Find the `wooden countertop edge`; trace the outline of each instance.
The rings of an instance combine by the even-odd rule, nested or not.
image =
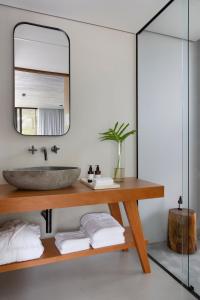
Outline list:
[[[162,198],[164,195],[164,186],[148,182],[134,178],[128,178],[125,184],[129,185],[116,189],[96,190],[92,190],[78,182],[74,187],[57,191],[20,191],[16,190],[10,186],[5,184],[3,188],[0,187],[0,214],[20,212],[40,211],[46,209],[55,209],[88,205],[102,204],[120,202],[132,200],[142,200],[156,198]]]

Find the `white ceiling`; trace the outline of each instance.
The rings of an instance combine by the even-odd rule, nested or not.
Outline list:
[[[176,0],[157,18],[146,28],[149,31],[176,37],[187,40],[189,35],[190,41],[198,41],[200,38],[200,0],[190,0],[189,6],[187,0]],[[188,15],[188,9],[189,7],[189,16]],[[189,20],[189,26],[187,25]]]
[[[0,0],[0,4],[3,4],[16,7],[38,12],[57,16],[94,24],[108,27],[135,33],[141,29],[163,6],[169,2],[169,0]]]

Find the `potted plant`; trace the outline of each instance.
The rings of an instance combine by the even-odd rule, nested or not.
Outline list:
[[[124,177],[124,170],[123,161],[122,159],[123,153],[122,149],[123,143],[130,135],[134,135],[136,132],[136,130],[127,131],[129,124],[130,123],[126,124],[124,123],[120,124],[117,121],[113,128],[108,129],[108,131],[101,133],[100,134],[100,140],[103,141],[109,140],[117,143],[117,160],[116,165],[114,171],[114,180],[117,182],[123,181]]]

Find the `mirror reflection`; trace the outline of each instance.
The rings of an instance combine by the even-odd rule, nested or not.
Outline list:
[[[14,34],[14,72],[15,88],[14,111],[14,122],[16,130],[23,135],[42,136],[57,136],[66,134],[69,129],[70,123],[70,113],[69,109],[70,97],[70,79],[69,56],[70,46],[68,37],[62,30],[26,23],[21,23],[15,27]]]

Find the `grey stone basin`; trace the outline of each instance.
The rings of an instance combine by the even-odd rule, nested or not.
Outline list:
[[[6,181],[10,184],[20,189],[27,190],[48,190],[59,189],[64,188],[70,186],[77,180],[80,175],[81,169],[76,167],[60,167],[54,166],[52,167],[37,167],[23,168],[8,170],[3,170],[3,176]]]

